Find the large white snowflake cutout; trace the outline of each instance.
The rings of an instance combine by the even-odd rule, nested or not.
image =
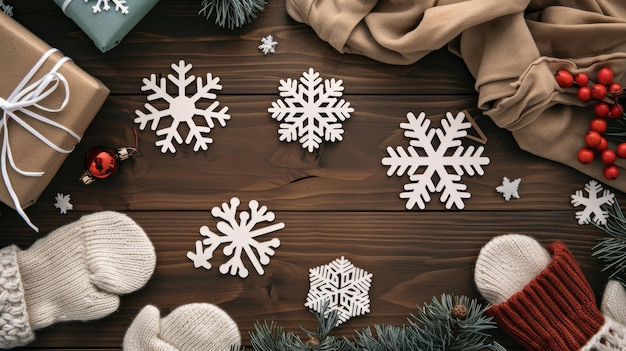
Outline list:
[[[92,6],[93,13],[99,13],[103,10],[108,12],[110,9],[109,1],[112,1],[115,6],[115,12],[119,11],[123,14],[129,14],[129,8],[125,5],[127,0],[97,0],[96,5]],[[84,0],[85,4],[90,0]]]
[[[268,35],[268,36],[262,38],[261,41],[261,45],[258,46],[258,49],[262,51],[264,55],[270,54],[274,54],[275,52],[275,47],[278,43],[274,40],[272,35]]]
[[[341,141],[343,133],[342,123],[349,118],[354,109],[343,99],[339,99],[343,93],[342,80],[331,79],[322,81],[319,73],[310,68],[308,72],[304,72],[299,80],[289,78],[280,81],[279,94],[283,98],[272,103],[272,107],[268,108],[272,118],[280,122],[279,129],[279,140],[290,142],[297,140],[310,152],[319,147],[323,140],[330,142]]]
[[[180,125],[186,125],[188,131],[184,143],[189,145],[195,140],[193,151],[206,150],[214,140],[206,135],[215,127],[214,119],[224,128],[230,117],[227,113],[229,107],[223,107],[217,111],[219,101],[214,101],[203,110],[196,105],[202,100],[213,100],[217,97],[213,90],[221,90],[218,77],[213,78],[211,73],[207,73],[207,82],[203,83],[202,78],[187,74],[192,68],[192,64],[186,64],[184,60],[180,60],[178,64],[173,63],[171,67],[177,74],[177,76],[170,74],[165,79],[164,77],[157,81],[157,75],[153,74],[148,78],[143,79],[142,91],[154,91],[147,97],[148,101],[162,100],[169,104],[167,108],[160,110],[146,102],[145,107],[150,113],[145,113],[140,110],[135,111],[137,117],[133,120],[139,124],[139,129],[143,130],[149,122],[152,130],[157,130],[161,119],[167,116],[171,116],[172,124],[168,127],[163,127],[155,133],[165,138],[157,141],[156,145],[161,147],[161,152],[177,152],[174,143],[183,144],[183,138],[179,132]],[[167,91],[167,79],[178,87],[178,95],[170,96]],[[186,96],[186,89],[196,80],[195,94]],[[196,125],[197,117],[204,119],[205,125]]]
[[[508,201],[512,198],[518,199],[520,198],[518,190],[520,182],[521,182],[521,178],[517,178],[512,181],[507,177],[503,177],[502,185],[496,187],[496,192],[503,194],[504,200]]]
[[[461,139],[467,135],[467,130],[472,124],[465,119],[465,114],[460,112],[455,116],[448,112],[445,119],[441,121],[442,128],[430,128],[430,121],[422,111],[417,118],[412,112],[407,113],[408,123],[400,123],[401,128],[405,130],[404,135],[410,139],[410,146],[405,149],[399,146],[395,149],[391,147],[386,148],[389,156],[382,159],[382,164],[388,166],[387,176],[391,176],[395,173],[399,176],[408,175],[411,183],[404,185],[405,191],[400,194],[400,198],[407,199],[406,208],[411,209],[416,205],[422,210],[430,200],[430,192],[441,192],[440,200],[445,203],[445,207],[449,210],[454,204],[459,210],[464,208],[463,200],[471,197],[470,193],[465,191],[467,186],[459,182],[465,173],[472,176],[476,173],[480,175],[484,174],[482,167],[489,164],[490,159],[482,155],[484,148],[480,145],[477,149],[470,145],[466,150],[461,144]],[[433,143],[436,135],[438,144]],[[434,176],[438,176],[438,181],[434,180]]]
[[[309,270],[310,286],[305,307],[321,313],[325,304],[328,304],[326,313],[336,310],[338,314],[337,326],[346,321],[352,317],[362,315],[370,312],[370,304],[369,291],[371,284],[372,274],[362,269],[356,267],[348,260],[342,257],[327,264]]]
[[[590,224],[592,221],[599,225],[603,225],[607,223],[607,219],[609,215],[607,210],[602,209],[602,205],[612,205],[615,201],[615,195],[607,189],[603,189],[601,184],[594,180],[591,180],[585,185],[584,190],[588,193],[589,197],[585,197],[582,190],[577,190],[571,197],[571,202],[574,207],[585,206],[585,208],[581,211],[576,211],[576,216],[579,225]],[[598,196],[602,191],[602,195]]]
[[[59,210],[61,214],[67,214],[67,211],[72,210],[73,210],[73,205],[69,202],[71,201],[70,196],[71,195],[65,195],[61,193],[57,193],[55,198],[55,202],[54,206]]]
[[[274,255],[274,249],[280,247],[280,240],[276,238],[263,242],[258,242],[257,237],[277,231],[285,227],[284,223],[277,223],[256,229],[253,228],[260,223],[274,221],[275,217],[274,213],[269,211],[266,206],[260,207],[256,200],[251,200],[248,205],[249,212],[241,211],[238,220],[236,214],[240,201],[237,197],[233,197],[229,203],[222,203],[222,207],[214,207],[211,212],[213,216],[224,220],[217,223],[217,229],[222,235],[213,232],[206,226],[200,227],[200,233],[205,239],[196,241],[196,252],[188,252],[187,257],[193,261],[195,268],[203,267],[209,270],[212,266],[209,262],[214,252],[221,244],[230,243],[223,248],[224,256],[233,256],[218,268],[222,274],[238,275],[242,278],[247,277],[249,273],[242,259],[242,254],[245,253],[259,275],[264,275],[263,265],[267,265],[270,261],[270,257]]]

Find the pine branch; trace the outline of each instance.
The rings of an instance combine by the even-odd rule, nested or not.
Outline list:
[[[402,326],[376,325],[357,331],[353,341],[347,338],[337,338],[329,334],[335,328],[338,317],[337,310],[327,311],[328,302],[324,303],[321,314],[313,311],[318,323],[317,331],[313,332],[300,328],[310,338],[304,342],[293,333],[288,333],[281,327],[272,322],[255,323],[255,331],[250,333],[253,348],[257,351],[454,351],[476,351],[486,349],[497,351],[506,351],[502,346],[494,342],[488,345],[487,341],[490,337],[488,330],[496,328],[495,322],[485,314],[487,306],[483,307],[475,299],[471,300],[465,296],[456,297],[444,294],[440,300],[434,297],[430,304],[425,304],[410,321],[410,325]]]
[[[598,258],[604,265],[602,271],[609,271],[609,279],[616,279],[626,286],[626,218],[617,201],[615,201],[608,210],[607,224],[599,225],[592,221],[595,226],[605,231],[611,237],[600,239],[599,243],[592,248],[592,256]]]
[[[250,22],[257,17],[257,14],[264,10],[265,6],[268,3],[264,0],[203,0],[201,4],[201,9],[198,13],[204,15],[208,18],[215,15],[215,23],[221,27],[227,27],[230,29],[238,28]]]

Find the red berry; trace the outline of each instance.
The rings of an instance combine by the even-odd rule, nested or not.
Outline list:
[[[620,95],[622,92],[622,86],[618,83],[613,83],[608,86],[608,92],[612,94],[613,95]]]
[[[597,102],[594,106],[594,112],[597,117],[606,117],[608,116],[610,112],[610,108],[608,104],[606,102],[600,101],[601,102]]]
[[[591,90],[589,87],[585,86],[579,88],[577,94],[578,99],[582,102],[587,102],[591,100]]]
[[[594,152],[591,148],[584,147],[579,150],[577,155],[578,161],[582,164],[589,164],[593,162],[594,156]]]
[[[619,158],[626,158],[626,142],[617,144],[616,153]]]
[[[594,84],[591,89],[591,97],[597,100],[601,100],[605,98],[607,93],[607,90],[605,86],[601,84]]]
[[[606,138],[605,137],[601,137],[599,145],[594,148],[596,151],[601,152],[607,149],[608,147],[608,142]]]
[[[618,178],[619,174],[619,168],[613,164],[612,164],[605,166],[604,172],[603,172],[606,179],[609,180],[614,180]]]
[[[608,116],[608,117],[613,118],[618,118],[622,117],[624,111],[622,105],[618,104],[615,104],[610,106],[610,110]]]
[[[575,75],[574,79],[577,85],[581,87],[585,86],[588,84],[589,80],[588,75],[584,73],[579,73]]]
[[[555,75],[555,78],[559,86],[564,88],[572,86],[574,82],[574,79],[572,75],[569,71],[562,69],[560,71],[559,69]]]
[[[590,122],[590,130],[598,132],[599,134],[603,134],[606,132],[607,128],[607,123],[605,119],[596,117],[597,118],[593,118]]]
[[[602,137],[599,132],[593,131],[588,131],[584,138],[586,145],[590,147],[591,148],[595,148],[599,146],[601,142]]]
[[[604,164],[605,164],[609,165],[614,163],[616,161],[617,157],[616,153],[612,150],[611,149],[607,149],[603,151],[602,152],[600,156],[601,160]]]
[[[604,67],[599,70],[597,74],[597,79],[598,83],[605,85],[608,85],[613,81],[614,77],[613,71],[609,68],[608,67]]]

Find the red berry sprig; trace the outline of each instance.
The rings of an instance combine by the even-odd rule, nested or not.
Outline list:
[[[626,118],[623,106],[619,102],[619,97],[623,90],[622,86],[614,81],[614,73],[609,67],[603,67],[597,73],[595,82],[591,81],[587,74],[581,72],[575,75],[564,69],[558,70],[555,76],[558,85],[563,88],[578,86],[577,97],[580,101],[585,103],[595,100],[593,108],[595,116],[590,122],[588,131],[584,138],[586,146],[578,150],[577,159],[583,164],[588,164],[593,162],[596,153],[600,154],[600,159],[605,165],[603,173],[607,180],[617,179],[619,175],[619,168],[614,164],[617,158],[626,158],[626,143],[620,143],[615,150],[609,149],[607,140],[604,134],[607,130],[607,119]]]

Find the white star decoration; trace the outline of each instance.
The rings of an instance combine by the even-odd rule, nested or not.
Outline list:
[[[506,201],[509,201],[512,197],[516,199],[520,198],[518,191],[518,188],[522,178],[517,178],[511,181],[507,177],[503,177],[503,181],[501,186],[496,187],[496,191],[503,194]]]
[[[65,195],[61,193],[57,193],[56,197],[55,198],[56,202],[55,202],[54,206],[59,209],[61,214],[67,214],[67,211],[72,210],[73,210],[73,206],[70,202],[70,195]]]

